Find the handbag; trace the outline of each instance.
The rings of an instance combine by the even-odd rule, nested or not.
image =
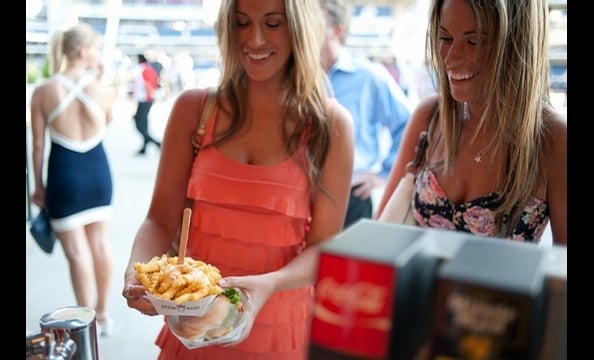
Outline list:
[[[192,143],[193,147],[194,157],[198,154],[201,146],[202,139],[206,132],[206,127],[208,123],[208,120],[213,111],[216,98],[216,88],[210,87],[204,101],[203,108],[199,122],[197,128],[193,137],[192,138]]]
[[[405,174],[401,179],[391,195],[377,221],[407,225],[416,226],[417,222],[414,218],[412,209],[414,184],[418,170],[421,166],[425,159],[425,154],[428,143],[428,133],[437,113],[438,108],[436,104],[432,117],[429,123],[428,128],[420,133],[418,142],[415,148],[415,158],[407,164]]]
[[[418,143],[416,147],[416,154],[415,159],[407,164],[407,169],[406,173],[401,179],[387,202],[383,211],[378,219],[381,222],[386,222],[407,225],[417,225],[412,212],[413,189],[416,176],[416,171],[424,155],[424,151],[427,144],[427,131],[423,131],[420,135]]]
[[[192,141],[194,159],[197,156],[201,146],[203,138],[206,132],[206,128],[209,118],[213,112],[216,99],[216,88],[210,87],[205,97],[202,101],[203,108],[201,114],[196,130],[192,136],[191,143]],[[179,245],[181,230],[181,226],[180,226],[168,252],[169,256],[177,255],[179,252]],[[192,208],[193,203],[193,199],[187,198],[185,208]]]
[[[38,245],[45,253],[50,254],[52,253],[56,241],[56,237],[51,226],[47,210],[43,207],[32,221],[30,229],[30,232],[35,241]]]

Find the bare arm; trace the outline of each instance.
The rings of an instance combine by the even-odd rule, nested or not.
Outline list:
[[[104,85],[105,87],[104,93],[105,95],[104,110],[106,114],[106,124],[110,124],[113,120],[113,105],[117,95],[117,91],[114,85]]]
[[[547,200],[549,205],[551,226],[553,241],[554,245],[567,245],[567,122],[560,115],[554,114],[550,119],[549,143],[544,160],[546,174],[547,194]]]
[[[405,175],[405,169],[407,164],[415,158],[415,148],[418,142],[419,136],[422,131],[426,130],[429,120],[433,113],[434,107],[436,100],[436,96],[431,96],[420,103],[411,116],[402,138],[397,156],[386,183],[385,189],[381,199],[376,213],[374,216],[375,219],[379,218],[386,204],[401,178]]]
[[[42,85],[36,88],[32,94],[30,105],[31,122],[32,144],[32,167],[34,179],[34,190],[32,196],[32,202],[39,207],[43,208],[45,205],[45,189],[43,181],[43,170],[45,154],[45,142],[46,120],[46,115],[43,108],[43,100],[45,89],[47,85]]]
[[[147,299],[139,296],[144,295],[144,288],[135,278],[134,262],[146,262],[155,256],[160,256],[168,251],[180,225],[186,200],[186,189],[193,159],[193,150],[190,139],[197,125],[197,120],[196,110],[200,100],[199,93],[206,90],[188,90],[179,96],[174,104],[165,130],[161,155],[154,188],[147,216],[136,234],[125,274],[124,285],[125,291],[130,290],[131,297],[127,298],[128,306],[136,308],[142,312],[154,313],[154,309]],[[129,290],[130,285],[136,285]],[[186,138],[188,141],[179,141]]]

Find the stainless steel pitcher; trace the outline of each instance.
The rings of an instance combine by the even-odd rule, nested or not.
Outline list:
[[[56,359],[73,360],[99,360],[98,351],[96,320],[95,310],[85,307],[71,306],[59,308],[42,316],[40,320],[41,333],[27,336],[27,354],[35,355],[50,360]]]

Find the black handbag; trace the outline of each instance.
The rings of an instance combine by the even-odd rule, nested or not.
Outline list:
[[[30,232],[36,242],[43,251],[48,254],[52,253],[56,241],[56,237],[54,233],[50,223],[48,214],[46,209],[41,209],[37,215],[33,220],[30,228]]]

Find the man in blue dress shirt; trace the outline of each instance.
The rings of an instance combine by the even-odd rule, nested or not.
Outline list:
[[[401,138],[413,108],[410,101],[388,71],[382,64],[370,61],[366,58],[353,58],[344,47],[350,21],[351,9],[340,0],[319,0],[326,20],[325,39],[321,55],[323,64],[328,74],[334,97],[352,113],[355,127],[355,145],[354,170],[351,187],[351,193],[344,228],[362,218],[371,218],[373,214],[373,207],[371,195],[373,189],[383,186],[397,155]],[[382,147],[382,132],[386,129],[390,135],[389,147],[386,155]]]

